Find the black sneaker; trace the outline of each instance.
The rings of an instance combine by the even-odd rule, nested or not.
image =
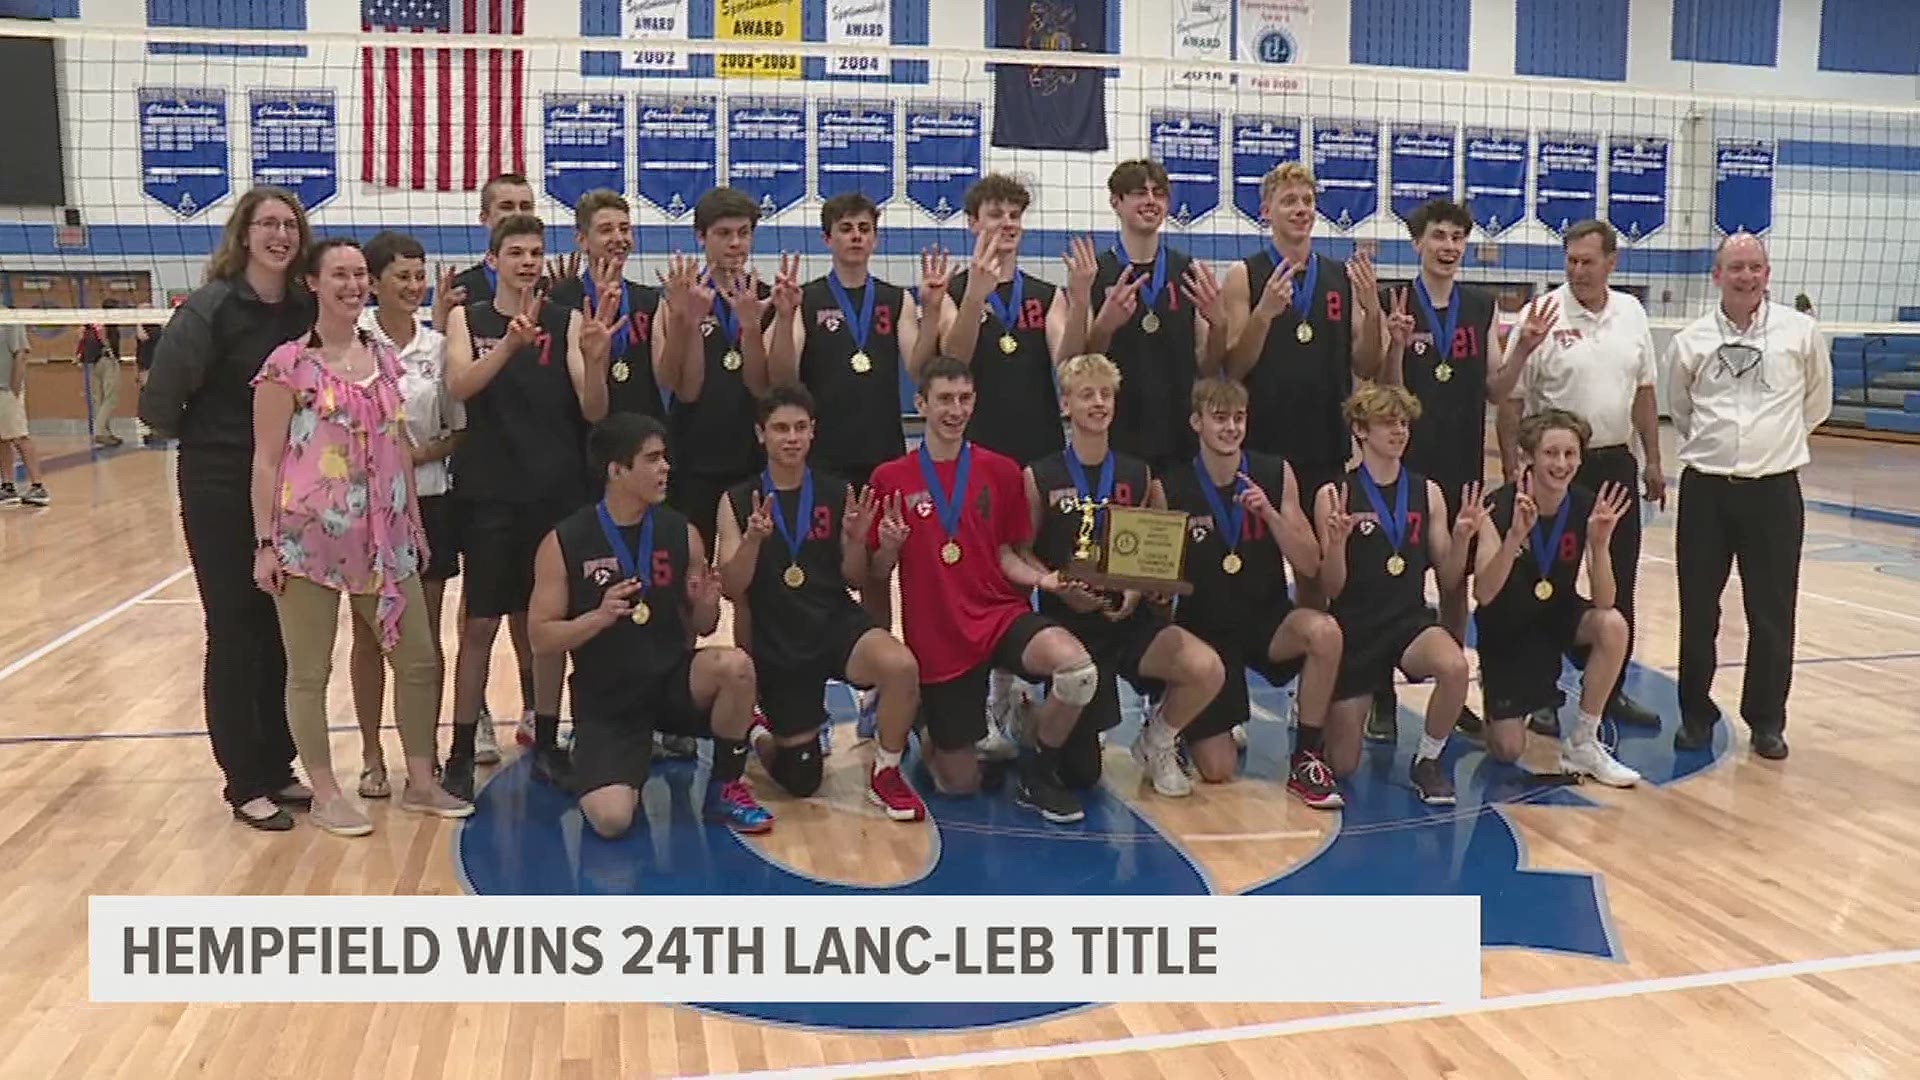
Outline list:
[[[1016,794],[1016,804],[1036,811],[1043,819],[1056,824],[1072,824],[1084,820],[1084,810],[1078,798],[1048,769],[1036,764],[1025,765],[1022,770]]]
[[[1431,806],[1453,806],[1456,801],[1454,784],[1439,758],[1419,758],[1414,761],[1410,773],[1412,784],[1422,802]]]
[[[0,505],[9,505],[19,501],[19,494],[13,482],[0,483]]]
[[[1484,724],[1482,718],[1472,709],[1463,705],[1461,712],[1456,721],[1456,729],[1465,735],[1479,739],[1484,734]]]
[[[448,793],[463,801],[472,802],[474,798],[474,773],[475,763],[472,755],[450,754],[445,763],[441,779],[441,787]]]
[[[1619,692],[1608,703],[1605,710],[1606,716],[1622,726],[1627,727],[1658,729],[1662,724],[1662,717],[1658,712],[1636,702],[1624,692]]]
[[[1780,732],[1753,732],[1751,740],[1754,753],[1767,760],[1785,760],[1789,754],[1788,745]]]
[[[1364,736],[1367,741],[1390,744],[1397,741],[1397,697],[1390,687],[1374,695],[1371,710],[1364,725]]]
[[[550,747],[537,747],[532,754],[531,772],[535,780],[563,791],[569,791],[572,775],[570,751],[554,746]]]
[[[32,484],[20,497],[20,502],[25,506],[45,507],[50,504],[50,495],[42,484]]]
[[[1674,736],[1674,746],[1676,750],[1685,751],[1707,750],[1712,748],[1717,717],[1697,718],[1683,715],[1681,723]]]

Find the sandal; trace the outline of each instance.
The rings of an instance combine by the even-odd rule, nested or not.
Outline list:
[[[357,791],[361,798],[370,799],[385,799],[391,796],[390,782],[385,767],[364,769],[360,775]]]

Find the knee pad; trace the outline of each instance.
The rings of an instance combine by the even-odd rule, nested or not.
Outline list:
[[[1092,701],[1098,691],[1099,675],[1097,665],[1090,659],[1053,674],[1051,685],[1052,693],[1070,706],[1083,707]]]
[[[768,770],[773,779],[787,792],[797,797],[812,796],[822,784],[823,764],[816,739],[797,745],[776,747],[773,760]]]

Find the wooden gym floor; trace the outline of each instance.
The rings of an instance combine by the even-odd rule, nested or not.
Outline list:
[[[648,792],[648,827],[631,844],[551,855],[579,824],[509,760],[468,826],[422,820],[374,803],[375,837],[342,841],[307,827],[270,837],[230,821],[200,724],[200,619],[177,525],[170,454],[129,448],[91,462],[79,444],[52,445],[51,510],[0,509],[0,1018],[0,1077],[614,1077],[731,1073],[1025,1077],[1689,1077],[1920,1077],[1920,568],[1919,449],[1820,439],[1806,482],[1810,501],[1788,762],[1759,761],[1736,729],[1713,754],[1675,757],[1670,748],[1676,639],[1670,508],[1649,525],[1636,693],[1668,714],[1660,736],[1628,733],[1621,754],[1657,782],[1629,792],[1530,789],[1458,737],[1450,752],[1463,797],[1455,814],[1426,813],[1404,791],[1405,746],[1371,748],[1344,815],[1315,814],[1286,798],[1271,773],[1286,740],[1278,691],[1259,695],[1249,778],[1175,804],[1144,792],[1123,750],[1109,750],[1106,789],[1082,837],[1064,840],[1014,812],[1005,792],[966,804],[932,799],[936,822],[909,827],[878,820],[859,798],[867,751],[839,724],[824,795],[802,806],[758,786],[780,823],[752,849],[685,816],[695,766],[666,767]],[[90,894],[612,892],[755,888],[753,875],[712,878],[748,865],[789,893],[821,880],[936,889],[946,863],[1019,877],[1070,844],[1089,867],[1110,859],[1120,891],[1481,891],[1487,909],[1483,1001],[1463,1007],[1124,1006],[1091,1008],[1013,1024],[946,1020],[947,1031],[872,1031],[869,1017],[779,1025],[692,1009],[637,1006],[107,1006],[88,1003],[85,900]],[[1717,700],[1737,707],[1744,639],[1735,586],[1728,595]],[[349,785],[360,761],[343,675],[335,677],[336,766]],[[495,715],[514,716],[515,684],[503,637],[492,690]],[[1402,737],[1410,737],[1425,691],[1402,690]],[[988,876],[979,891],[1030,891]],[[1536,742],[1527,761],[1550,768],[1550,750]]]

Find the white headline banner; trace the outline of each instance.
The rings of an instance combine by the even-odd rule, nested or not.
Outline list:
[[[847,896],[829,897],[444,897],[250,896],[89,898],[91,999],[101,1002],[873,1002],[1463,1002],[1480,995],[1480,903],[1478,897]]]

